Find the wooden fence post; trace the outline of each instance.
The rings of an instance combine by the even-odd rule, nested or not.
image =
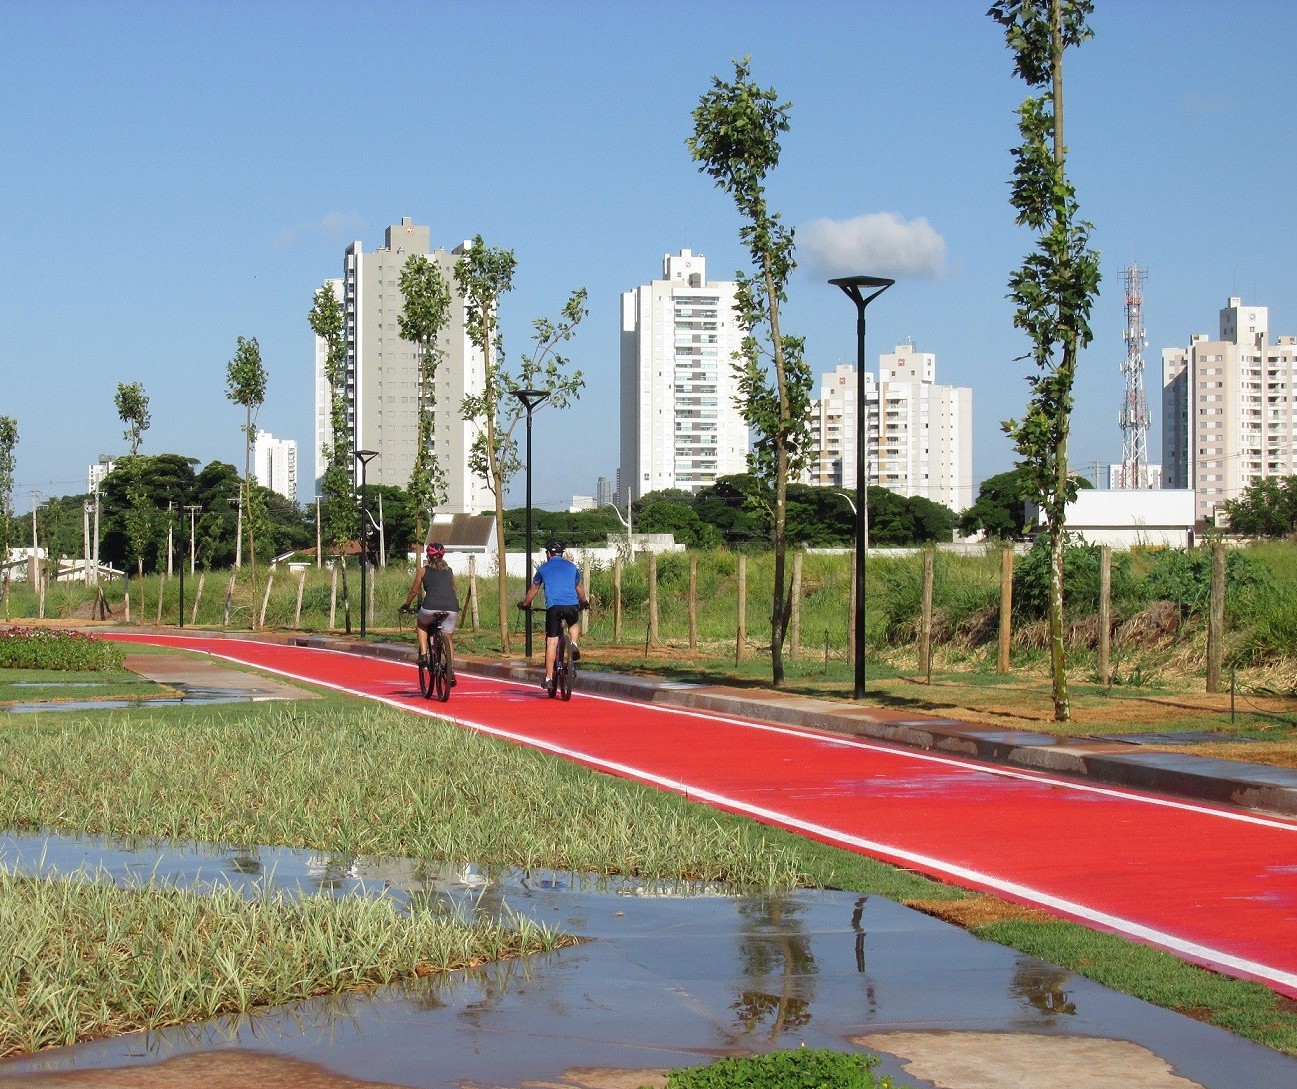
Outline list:
[[[648,559],[648,593],[649,615],[649,642],[652,647],[659,647],[659,626],[657,588],[657,554],[650,552]]]
[[[469,605],[471,629],[475,633],[479,627],[479,606],[477,584],[476,555],[469,555]]]
[[[622,638],[622,621],[623,617],[622,590],[622,559],[620,555],[614,560],[613,580],[614,602],[614,628],[613,639],[614,645],[620,645]]]
[[[801,622],[801,607],[804,552],[798,551],[793,554],[792,573],[792,594],[788,653],[790,659],[797,659],[799,655],[801,636],[800,630]]]
[[[736,662],[743,660],[746,656],[746,554],[740,552],[737,558],[737,623],[735,657]]]
[[[1212,544],[1207,650],[1207,677],[1206,692],[1217,693],[1221,690],[1224,637],[1225,599],[1225,552],[1223,542],[1217,541]]]
[[[264,628],[268,603],[273,583],[273,573],[267,572],[266,586],[260,611],[259,620],[259,626]]]
[[[1097,663],[1097,672],[1100,683],[1107,686],[1110,682],[1111,594],[1111,570],[1112,550],[1110,545],[1102,545],[1100,552],[1100,574],[1098,620]]]
[[[205,570],[199,573],[199,578],[192,608],[190,621],[191,625],[196,624],[199,610],[199,605],[203,590],[205,575]]]
[[[224,605],[223,626],[228,627],[230,623],[232,607],[232,600],[234,591],[236,574],[232,571],[228,582]]]
[[[697,555],[691,554],[689,558],[688,620],[689,624],[689,646],[691,653],[697,651],[698,622],[697,615]]]
[[[931,679],[932,657],[931,637],[933,602],[934,574],[934,550],[930,548],[923,550],[922,592],[919,649],[920,668],[930,684]]]
[[[336,562],[331,568],[331,576],[330,599],[328,628],[331,630],[335,627],[338,572]]]
[[[1011,545],[1005,545],[1002,550],[1000,580],[1000,605],[997,673],[1004,674],[1010,672],[1010,661],[1012,618],[1014,552]]]
[[[294,617],[294,629],[300,629],[300,620],[306,577],[306,571],[304,569],[299,572],[299,576]]]

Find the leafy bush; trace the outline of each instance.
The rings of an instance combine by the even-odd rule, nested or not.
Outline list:
[[[886,1075],[876,1080],[869,1070],[881,1060],[873,1055],[806,1048],[795,1050],[776,1051],[756,1056],[721,1059],[707,1065],[670,1071],[667,1076],[667,1089],[826,1089],[889,1089],[895,1084]]]
[[[76,671],[108,671],[120,669],[125,655],[125,649],[96,635],[57,629],[11,627],[0,630],[0,668],[19,668]]]
[[[1212,551],[1206,547],[1189,551],[1169,550],[1159,553],[1153,561],[1144,584],[1147,601],[1164,600],[1175,602],[1185,617],[1205,614],[1209,605],[1212,559]],[[1230,595],[1266,589],[1270,584],[1270,579],[1264,567],[1255,559],[1241,551],[1229,550],[1224,557],[1227,591]]]

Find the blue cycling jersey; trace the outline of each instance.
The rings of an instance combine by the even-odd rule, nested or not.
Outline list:
[[[578,566],[562,556],[552,556],[538,567],[532,581],[544,589],[546,608],[561,605],[575,606],[581,604],[577,588],[581,583],[581,575]]]

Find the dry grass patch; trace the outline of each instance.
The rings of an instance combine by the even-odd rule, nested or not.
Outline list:
[[[1055,922],[1055,917],[1039,909],[983,894],[972,894],[964,898],[953,900],[921,899],[904,901],[905,906],[969,930],[1002,922]]]

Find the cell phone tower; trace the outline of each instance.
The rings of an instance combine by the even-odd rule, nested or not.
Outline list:
[[[1119,478],[1109,483],[1115,488],[1131,489],[1148,487],[1148,436],[1149,418],[1144,385],[1144,349],[1147,345],[1142,317],[1143,299],[1142,286],[1144,271],[1132,263],[1124,273],[1126,325],[1125,338],[1127,352],[1121,368],[1125,381],[1125,393],[1119,422],[1123,433],[1123,452]]]

